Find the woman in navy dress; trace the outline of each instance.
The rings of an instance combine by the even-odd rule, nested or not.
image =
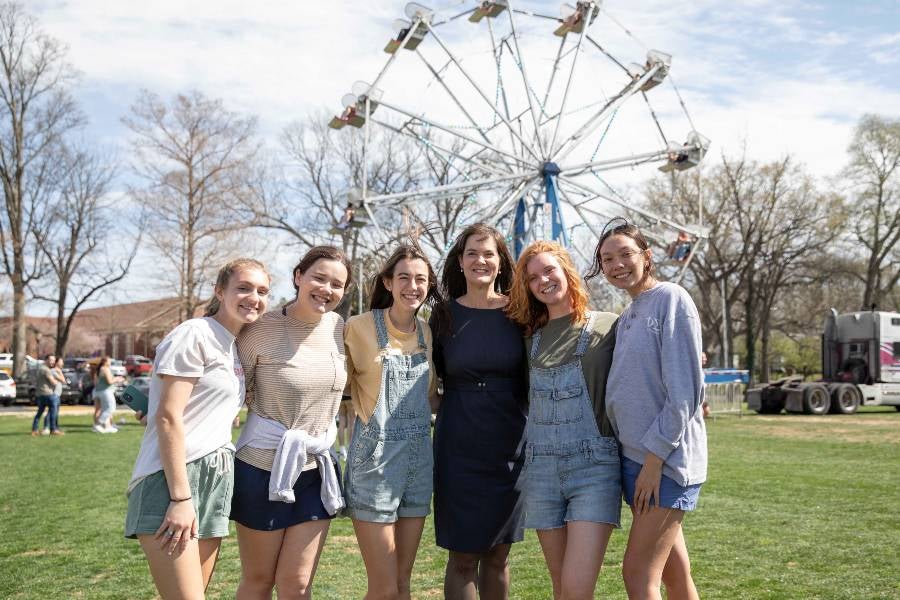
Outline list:
[[[512,282],[513,262],[500,233],[481,223],[469,226],[458,236],[445,262],[442,283],[447,301],[439,306],[432,318],[435,366],[444,386],[434,434],[435,471],[434,518],[437,544],[450,551],[444,579],[444,597],[450,600],[507,598],[509,586],[508,556],[512,543],[523,540],[523,516],[519,482],[521,469],[527,393],[527,369],[522,332],[503,312],[508,301],[507,294]]]

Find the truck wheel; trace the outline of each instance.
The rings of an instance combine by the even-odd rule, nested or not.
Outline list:
[[[858,389],[853,384],[842,384],[835,387],[832,392],[832,396],[830,412],[841,414],[852,414],[856,412],[861,401],[861,395]]]
[[[831,399],[827,387],[821,384],[813,384],[805,387],[803,391],[803,409],[806,414],[823,415],[827,413],[831,404]]]
[[[759,414],[780,414],[784,408],[784,391],[779,388],[772,388],[762,389],[761,398],[761,404],[760,409],[756,411]]]
[[[4,398],[6,399],[3,399],[2,404],[5,408],[6,407],[10,406],[13,400],[8,398]]]

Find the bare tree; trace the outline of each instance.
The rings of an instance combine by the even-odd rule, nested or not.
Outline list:
[[[170,262],[177,277],[175,287],[181,300],[180,319],[191,318],[201,302],[200,293],[232,245],[228,243],[249,224],[234,220],[234,209],[243,204],[250,193],[248,180],[259,145],[255,138],[257,120],[227,110],[221,100],[208,98],[198,91],[178,95],[168,104],[155,94],[145,90],[140,95],[123,121],[133,134],[134,171],[148,183],[145,188],[132,190],[133,195],[148,212],[147,235],[161,256]]]
[[[852,271],[865,285],[861,308],[866,309],[890,299],[900,278],[900,187],[900,119],[892,119],[866,114],[857,125],[852,143],[848,149],[850,162],[844,173],[854,186],[855,193],[849,208],[852,216],[855,240],[863,251],[864,269]]]
[[[737,160],[724,159],[706,174],[700,171],[679,179],[674,194],[661,179],[650,183],[649,192],[650,204],[657,210],[665,209],[684,221],[695,211],[701,192],[710,237],[702,252],[697,253],[690,264],[691,276],[686,282],[698,300],[705,339],[714,339],[722,349],[724,328],[730,340],[742,335],[748,369],[753,371],[756,364],[756,343],[761,342],[761,377],[766,381],[772,331],[787,324],[785,304],[793,288],[802,288],[804,294],[813,294],[833,271],[830,248],[843,223],[840,198],[819,193],[809,176],[788,158],[762,166],[743,157]],[[811,321],[807,321],[803,330],[807,331]]]
[[[26,343],[25,313],[26,289],[41,273],[41,256],[32,234],[36,223],[40,222],[53,185],[54,165],[51,154],[65,134],[83,124],[83,117],[68,91],[78,76],[65,59],[66,49],[61,43],[41,32],[35,19],[26,13],[18,3],[0,3],[0,171],[5,203],[0,220],[0,239],[4,271],[10,280],[13,296],[13,333],[14,373],[19,374],[23,367]]]
[[[69,150],[60,155],[60,163],[66,171],[55,201],[48,209],[45,227],[36,227],[34,234],[53,275],[45,287],[51,293],[34,292],[33,297],[56,304],[56,356],[65,356],[72,325],[80,309],[93,297],[108,287],[122,280],[128,272],[140,244],[140,224],[129,250],[128,244],[117,244],[115,251],[110,245],[110,234],[115,231],[121,238],[129,233],[127,226],[115,225],[116,208],[108,193],[110,184],[114,176],[114,167],[106,161],[83,150]]]

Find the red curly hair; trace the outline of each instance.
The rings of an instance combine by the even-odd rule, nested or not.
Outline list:
[[[547,307],[533,296],[528,286],[527,271],[528,262],[538,254],[548,253],[555,257],[564,272],[573,309],[571,316],[573,323],[583,322],[587,318],[588,306],[588,294],[569,254],[559,243],[540,240],[531,244],[523,251],[516,264],[506,312],[509,318],[521,326],[526,336],[531,335],[546,324],[549,319],[549,313]]]

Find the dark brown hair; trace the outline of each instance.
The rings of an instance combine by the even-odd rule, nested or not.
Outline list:
[[[435,309],[434,317],[435,329],[438,334],[449,334],[451,330],[451,315],[448,304],[451,300],[463,296],[468,291],[465,277],[460,266],[460,259],[470,238],[474,236],[478,242],[489,237],[494,240],[499,258],[499,269],[494,284],[494,291],[507,297],[512,286],[515,263],[500,232],[487,224],[479,222],[468,226],[457,236],[447,255],[442,271],[441,286],[443,300]]]
[[[369,302],[369,309],[387,309],[394,303],[392,293],[385,286],[384,279],[393,277],[396,265],[403,259],[411,260],[419,259],[425,262],[428,272],[428,289],[426,297],[421,306],[427,303],[432,306],[440,302],[441,298],[435,273],[429,261],[423,251],[415,243],[404,243],[397,248],[386,261],[379,273],[374,276],[371,281],[371,292]]]
[[[645,251],[650,248],[649,244],[646,239],[637,227],[621,218],[613,219],[622,222],[614,227],[607,226],[604,230],[595,248],[593,263],[589,271],[585,276],[585,280],[589,280],[603,273],[601,254],[601,249],[604,242],[614,235],[621,235],[633,239],[640,250]],[[652,277],[656,275],[652,258],[648,257],[648,264],[647,273]]]
[[[299,289],[296,283],[296,278],[298,274],[304,274],[319,260],[323,259],[341,262],[345,267],[347,271],[347,279],[345,283],[345,289],[350,286],[352,279],[352,270],[350,262],[348,258],[344,252],[336,247],[323,245],[312,247],[301,259],[294,268],[292,274],[292,283],[297,293],[299,293]]]
[[[227,263],[219,270],[214,287],[214,291],[220,291],[224,292],[228,285],[233,274],[246,269],[257,269],[264,272],[271,282],[271,277],[263,263],[255,259],[249,258],[238,258]],[[209,317],[216,315],[220,307],[220,301],[214,294],[207,305],[204,316]]]
[[[476,237],[477,242],[490,237],[494,240],[500,262],[499,269],[494,285],[495,292],[508,296],[512,284],[514,268],[514,261],[505,243],[503,236],[495,228],[483,223],[475,223],[467,227],[458,235],[448,253],[442,272],[441,285],[444,298],[448,300],[462,296],[468,291],[465,277],[460,268],[459,260],[465,251],[465,247],[470,237]]]

